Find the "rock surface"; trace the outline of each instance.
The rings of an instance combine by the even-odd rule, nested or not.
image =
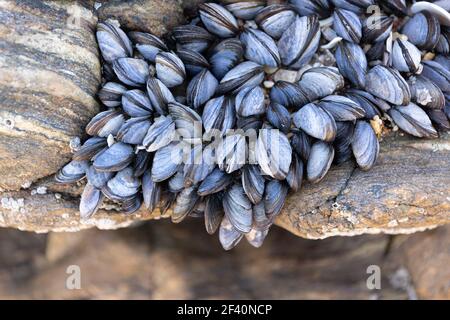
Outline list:
[[[69,143],[72,138],[81,134],[84,126],[90,118],[98,112],[98,105],[94,97],[100,82],[100,66],[97,48],[93,31],[95,27],[97,19],[90,10],[78,2],[42,1],[0,1],[0,177],[0,189],[14,190],[53,173],[71,157]]]
[[[428,232],[420,233],[408,236],[401,236],[395,237],[391,247],[390,254],[393,261],[393,265],[397,265],[400,270],[407,270],[410,275],[411,281],[414,285],[415,291],[419,298],[449,300],[450,296],[450,258],[450,226],[446,226]]]
[[[104,20],[112,18],[118,20],[122,27],[129,30],[139,30],[152,33],[158,36],[165,34],[174,27],[183,23],[184,20],[183,11],[179,1],[173,0],[132,0],[128,1],[116,0],[110,0],[101,6],[98,11],[99,19]]]

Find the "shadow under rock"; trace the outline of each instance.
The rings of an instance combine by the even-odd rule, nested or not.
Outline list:
[[[369,235],[349,238],[341,237],[318,240],[307,240],[299,238],[277,227],[272,228],[263,246],[257,250],[243,241],[233,250],[226,252],[221,248],[217,234],[209,236],[204,229],[203,222],[198,219],[189,219],[177,226],[167,220],[153,221],[130,228],[113,231],[88,230],[76,233],[51,233],[48,237],[46,250],[24,250],[24,256],[38,256],[46,262],[39,264],[39,269],[19,281],[10,283],[10,290],[0,289],[0,297],[14,298],[69,299],[275,299],[364,299],[374,298],[374,292],[366,289],[367,266],[374,264],[381,265],[389,237],[384,235],[374,236]],[[66,289],[67,268],[71,265],[78,265],[81,271],[81,290]],[[8,231],[9,235],[4,235],[5,230],[0,230],[0,238],[4,240],[0,250],[0,257],[7,260],[8,256],[4,244],[24,236],[17,231]],[[402,294],[386,285],[376,294],[376,298],[403,298]],[[45,236],[33,236],[27,240],[31,243],[45,242]],[[12,275],[12,270],[2,267],[0,271],[3,279]],[[39,237],[38,242],[33,237]]]

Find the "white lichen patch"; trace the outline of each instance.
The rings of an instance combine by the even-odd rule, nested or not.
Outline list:
[[[47,187],[43,186],[36,188],[31,191],[31,195],[37,195],[35,194],[42,195],[48,194],[47,193]]]
[[[21,186],[22,189],[27,189],[31,187],[32,183],[31,181],[28,181],[24,182]]]
[[[7,209],[12,211],[15,212],[21,212],[23,213],[25,209],[24,200],[23,198],[15,199],[11,197],[3,197],[5,198],[1,198],[1,206],[3,209]]]

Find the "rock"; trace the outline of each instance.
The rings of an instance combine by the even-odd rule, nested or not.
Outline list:
[[[85,124],[98,112],[98,105],[94,98],[100,82],[100,66],[95,38],[92,31],[96,24],[96,18],[90,10],[77,2],[33,1],[0,1],[0,101],[0,177],[0,189],[14,190],[55,172],[71,157],[69,142],[73,137],[81,135]]]
[[[450,300],[450,270],[448,267],[450,264],[450,226],[444,226],[428,232],[415,234],[408,236],[401,236],[395,237],[389,255],[397,269],[408,273],[414,286],[414,292],[419,299],[431,299]]]
[[[224,254],[217,237],[206,234],[201,223],[193,219],[178,225],[165,221],[156,221],[133,228],[104,232],[92,229],[74,233],[52,233],[47,236],[46,250],[32,250],[31,244],[17,247],[17,235],[11,230],[0,230],[0,239],[4,246],[15,250],[23,256],[22,260],[29,261],[40,257],[41,263],[37,265],[29,262],[27,281],[7,281],[13,274],[10,270],[17,266],[17,259],[9,259],[8,252],[0,253],[0,279],[4,279],[0,288],[0,298],[9,299],[225,299],[407,299],[405,292],[393,288],[387,279],[388,273],[382,272],[382,290],[369,290],[366,285],[367,274],[366,270],[369,265],[380,265],[383,271],[384,253],[389,243],[389,235],[369,235],[350,238],[345,237],[315,241],[301,239],[278,228],[274,228],[268,237],[264,246],[257,250],[244,242],[231,252]],[[81,290],[67,290],[64,285],[68,276],[65,270],[72,265],[80,266],[81,276]],[[25,232],[22,236],[22,243],[37,241]],[[7,264],[8,268],[1,266]]]
[[[122,27],[129,30],[138,30],[152,33],[158,36],[161,36],[169,31],[174,27],[184,22],[183,10],[179,1],[173,0],[133,0],[129,1],[117,0],[111,0],[101,6],[98,10],[99,19],[104,20],[112,18],[118,20]]]

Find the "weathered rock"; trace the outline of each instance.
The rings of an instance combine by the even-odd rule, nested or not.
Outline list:
[[[300,192],[290,195],[281,215],[275,223],[301,237],[315,239],[338,235],[354,235],[366,233],[410,233],[436,227],[450,222],[450,164],[448,160],[450,156],[450,135],[446,134],[440,140],[422,140],[398,135],[386,138],[381,144],[380,157],[375,167],[367,173],[355,168],[351,162],[332,168],[326,178],[318,185],[305,184]],[[80,222],[78,211],[78,196],[82,190],[81,186],[58,185],[50,178],[46,178],[24,191],[0,194],[0,198],[5,199],[0,206],[0,226],[8,226],[30,231],[45,232],[53,230],[62,231],[74,231],[94,226],[104,229],[113,229],[130,225],[133,221],[150,219],[160,216],[159,211],[151,214],[142,209],[135,215],[125,215],[103,210],[88,220]],[[23,199],[23,209],[15,210],[15,204],[19,199]],[[36,190],[44,187],[48,192],[44,195],[38,194]],[[56,199],[55,194],[62,194],[62,199]],[[108,206],[104,209],[114,209]]]
[[[374,264],[382,266],[385,250],[389,243],[389,235],[369,235],[352,238],[341,238],[316,241],[300,239],[278,228],[274,228],[268,237],[264,246],[257,250],[243,241],[235,250],[225,254],[216,237],[205,233],[199,221],[192,220],[178,226],[166,220],[144,224],[138,227],[106,232],[91,229],[75,233],[52,233],[47,236],[47,247],[37,249],[36,235],[22,233],[20,243],[18,231],[0,229],[0,241],[14,252],[14,260],[11,252],[0,250],[0,277],[3,281],[0,290],[0,298],[11,299],[180,299],[401,299],[408,298],[404,291],[394,289],[389,284],[388,275],[382,267],[382,290],[369,290],[366,285],[367,267]],[[66,269],[71,265],[79,265],[81,273],[81,288],[77,290],[67,290],[64,285],[67,278]],[[24,261],[28,263],[23,277],[13,281],[11,271]],[[19,252],[22,258],[16,258]]]
[[[389,258],[394,261],[391,263],[396,266],[399,270],[407,271],[410,275],[411,281],[414,285],[414,290],[418,299],[435,299],[450,300],[450,268],[447,267],[450,265],[450,226],[446,226],[428,232],[415,234],[408,236],[398,236],[394,238],[389,254]]]
[[[146,32],[150,32],[158,36],[160,36],[166,33],[176,26],[182,24],[184,20],[183,11],[179,1],[173,0],[132,0],[128,1],[118,0],[111,0],[101,6],[98,11],[99,19],[104,20],[112,18],[118,20],[122,27],[129,30],[140,30]]]
[[[71,157],[69,143],[72,138],[81,134],[87,121],[98,112],[98,105],[94,98],[100,81],[100,64],[93,30],[96,24],[96,19],[91,10],[77,2],[43,1],[0,1],[0,177],[0,189],[14,190],[55,172]]]

